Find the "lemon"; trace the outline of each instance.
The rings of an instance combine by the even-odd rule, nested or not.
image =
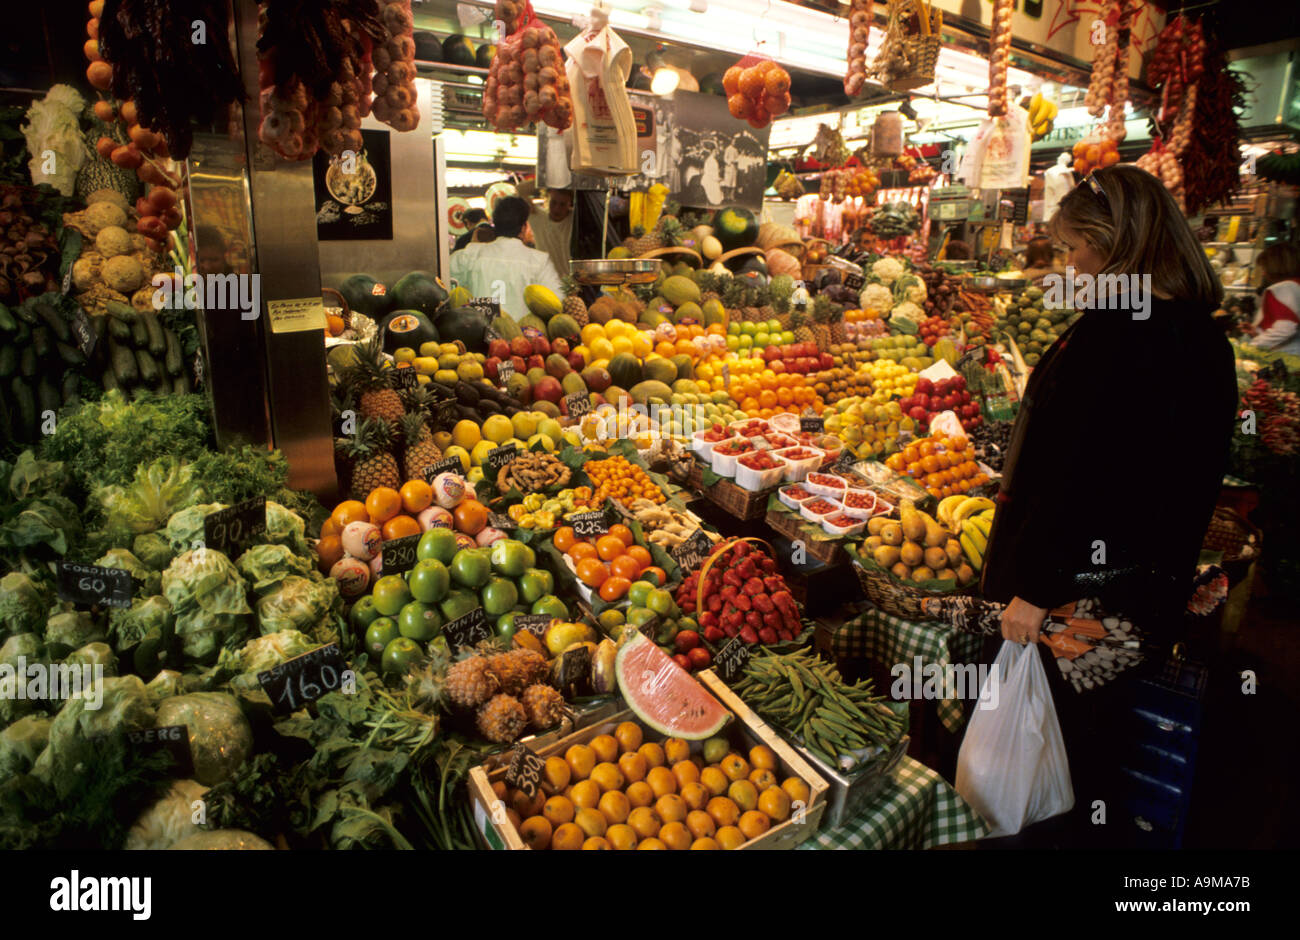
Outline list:
[[[482,424],[482,438],[494,444],[499,444],[511,438],[515,434],[511,419],[501,414],[490,415]]]
[[[469,458],[472,465],[476,467],[486,462],[487,454],[499,445],[489,440],[482,440],[469,452]]]
[[[611,340],[603,336],[596,339],[589,344],[590,350],[594,360],[609,360],[614,356],[615,350]]]
[[[631,350],[633,354],[640,358],[644,358],[651,353],[653,346],[646,333],[638,331],[631,336]]]
[[[451,433],[446,431],[437,431],[432,434],[433,441],[440,451],[446,451],[453,443]]]
[[[624,335],[616,336],[612,341],[612,348],[616,354],[629,354],[633,352],[633,343],[631,339]]]
[[[472,450],[483,438],[478,424],[471,420],[463,419],[454,426],[452,433],[452,440],[454,444],[467,451]]]
[[[537,431],[537,427],[541,420],[531,412],[519,411],[509,419],[513,427],[513,436],[526,439],[531,438]]]
[[[437,372],[438,368],[438,363],[436,358],[432,357],[416,357],[413,361],[413,365],[417,372],[423,375],[429,376]]]
[[[555,441],[546,434],[536,433],[528,437],[527,442],[528,449],[532,449],[535,443],[541,442],[544,450],[548,452],[554,451],[556,446]]]
[[[465,448],[458,445],[454,445],[443,450],[443,455],[445,458],[450,457],[455,457],[459,459],[461,463],[463,471],[469,471],[471,464],[471,459],[470,454]]]
[[[553,441],[558,442],[563,436],[563,431],[561,426],[557,420],[545,416],[539,423],[535,432],[547,436]]]
[[[393,352],[393,356],[396,362],[402,363],[404,362],[408,363],[414,361],[416,357],[416,352],[413,348],[407,347],[400,347]]]

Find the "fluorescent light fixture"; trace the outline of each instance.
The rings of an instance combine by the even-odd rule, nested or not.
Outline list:
[[[653,74],[651,85],[651,92],[658,96],[668,96],[676,90],[680,82],[680,75],[675,69],[668,67],[659,67]]]

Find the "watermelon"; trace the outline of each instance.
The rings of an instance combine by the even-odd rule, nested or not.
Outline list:
[[[487,346],[484,337],[486,326],[486,320],[478,310],[469,308],[453,307],[442,310],[434,324],[442,341],[447,342],[462,341],[470,352],[483,352]]]
[[[419,60],[433,62],[440,62],[443,58],[442,44],[434,33],[422,30],[418,30],[413,33],[413,38],[415,45],[415,57]]]
[[[478,47],[475,57],[475,64],[480,68],[486,69],[490,68],[491,64],[497,53],[497,46],[489,43],[484,43]]]
[[[399,348],[406,347],[418,350],[423,343],[439,341],[439,333],[425,314],[418,310],[410,309],[402,309],[389,314],[383,321],[380,328],[383,336],[384,351],[390,353]]]
[[[453,34],[443,41],[442,48],[445,61],[456,65],[472,67],[476,66],[476,50],[472,42],[462,34]]]
[[[752,212],[742,207],[731,207],[716,212],[714,220],[714,234],[718,239],[726,252],[754,245],[758,235],[758,225]]]
[[[642,722],[662,734],[687,740],[702,740],[717,735],[732,717],[726,708],[682,668],[640,632],[633,632],[632,638],[621,644],[616,657],[615,669],[619,692]]]
[[[389,310],[417,310],[433,318],[448,298],[448,292],[438,279],[428,272],[416,270],[405,275],[394,284],[387,296]]]
[[[337,288],[347,301],[350,309],[373,319],[385,311],[387,303],[387,286],[367,274],[357,274],[348,278]]]

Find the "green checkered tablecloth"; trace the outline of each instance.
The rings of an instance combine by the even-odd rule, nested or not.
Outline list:
[[[839,828],[819,831],[813,838],[801,844],[800,849],[869,850],[892,849],[929,849],[940,845],[978,840],[990,832],[986,823],[938,773],[908,757],[904,757],[892,776],[868,806],[858,815]]]
[[[831,636],[830,649],[836,657],[871,658],[888,669],[900,663],[910,668],[918,655],[924,665],[933,664],[943,668],[950,664],[976,662],[982,645],[982,637],[958,632],[949,625],[937,622],[913,622],[887,613],[872,606],[857,618],[847,621]],[[960,699],[953,698],[936,701],[938,715],[945,728],[955,734],[963,728],[963,707]]]

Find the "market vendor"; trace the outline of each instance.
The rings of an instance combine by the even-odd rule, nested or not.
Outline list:
[[[1077,693],[1065,680],[1047,646],[1039,644],[1068,755],[1074,791],[1074,813],[1043,829],[1074,826],[1073,844],[1104,842],[1123,827],[1090,824],[1097,799],[1118,812],[1118,746],[1132,735],[1134,718],[1125,703],[1134,677],[1163,665],[1180,634],[1202,542],[1218,497],[1233,430],[1237,393],[1232,348],[1210,317],[1222,300],[1223,289],[1172,196],[1157,178],[1131,165],[1098,169],[1064,198],[1049,227],[1055,239],[1067,246],[1076,280],[1114,274],[1138,287],[1139,295],[1092,306],[1046,351],[1032,373],[1011,436],[995,518],[985,554],[982,588],[987,599],[1005,604],[1001,636],[1014,644],[1036,644],[1048,611],[1085,598],[1098,598],[1104,613],[1128,618],[1153,645],[1140,667],[1099,688]]]
[[[568,189],[552,188],[547,190],[545,208],[532,204],[529,219],[529,227],[533,235],[535,247],[547,253],[557,273],[562,277],[568,273],[574,224],[574,192]],[[528,200],[536,185],[533,181],[526,181],[519,186],[520,196]]]
[[[1265,286],[1257,313],[1246,331],[1251,345],[1263,350],[1273,350],[1292,355],[1300,354],[1300,250],[1289,244],[1278,243],[1264,248],[1257,260]]]
[[[529,312],[524,300],[525,289],[531,285],[542,285],[563,297],[561,281],[547,253],[527,246],[523,241],[528,232],[529,203],[516,195],[500,199],[492,213],[492,224],[496,237],[490,242],[473,242],[451,256],[451,277],[475,296],[500,300],[502,310],[518,320]]]
[[[1026,248],[1024,259],[1023,273],[1024,277],[1032,282],[1037,282],[1049,274],[1063,274],[1063,268],[1056,259],[1056,252],[1050,239],[1044,236],[1039,236],[1030,240]]]

